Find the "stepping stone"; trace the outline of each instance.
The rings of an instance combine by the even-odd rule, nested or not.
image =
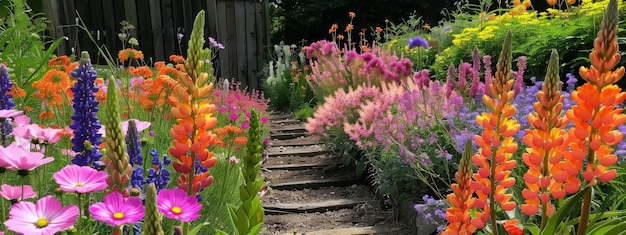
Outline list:
[[[399,227],[378,227],[370,226],[368,227],[348,228],[317,231],[308,232],[300,233],[285,233],[281,235],[340,235],[348,235],[382,234],[395,234],[403,230]]]
[[[292,203],[263,203],[265,209],[269,209],[268,213],[271,212],[276,212],[309,213],[322,212],[341,209],[352,208],[357,205],[367,203],[377,203],[370,199],[360,198],[352,199],[339,199],[316,202]]]

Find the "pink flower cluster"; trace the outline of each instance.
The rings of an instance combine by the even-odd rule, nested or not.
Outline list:
[[[250,115],[249,110],[254,109],[260,112],[265,112],[268,108],[269,100],[265,98],[264,93],[256,89],[249,92],[245,89],[242,89],[240,83],[233,80],[229,82],[228,80],[221,80],[213,93],[215,99],[217,110],[222,115],[227,116],[230,121],[234,122],[238,121],[243,129],[247,129],[249,126],[249,117]]]
[[[392,81],[399,83],[404,80],[412,74],[413,63],[408,58],[399,58],[377,48],[373,48],[371,52],[365,52],[360,54],[352,50],[340,54],[335,43],[322,40],[311,44],[306,50],[307,57],[311,60],[311,74],[309,83],[313,90],[322,97],[333,94],[334,91],[340,88],[346,90],[349,88],[356,88],[361,85],[366,86],[376,86],[381,83]]]

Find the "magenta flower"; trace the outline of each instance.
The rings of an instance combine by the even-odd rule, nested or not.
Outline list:
[[[1,191],[0,192],[0,196],[1,196],[10,201],[14,200],[16,201],[20,201],[24,199],[28,199],[36,197],[37,194],[35,193],[30,185],[18,186],[12,186],[4,184],[0,187]]]
[[[112,192],[103,197],[103,202],[95,203],[89,206],[89,211],[94,219],[104,222],[112,226],[118,226],[126,224],[131,224],[136,222],[143,218],[145,211],[142,201],[139,197],[130,197],[125,199],[119,192]]]
[[[0,162],[4,161],[4,162],[8,164],[8,169],[20,171],[31,171],[40,166],[48,163],[53,161],[55,158],[44,158],[44,154],[37,152],[31,152],[21,147],[14,143],[13,143],[5,148],[5,147],[0,146]]]
[[[170,189],[164,189],[160,191],[157,196],[157,206],[159,211],[164,214],[165,217],[182,221],[183,222],[190,222],[200,217],[199,213],[202,208],[202,205],[198,203],[197,197],[193,196],[189,196],[184,190],[178,188]]]
[[[78,206],[74,205],[63,207],[60,201],[51,196],[47,196],[39,200],[36,204],[31,202],[23,201],[16,203],[9,212],[9,219],[4,223],[9,230],[22,234],[35,235],[50,235],[65,230],[71,226],[76,222],[79,212]]]
[[[23,114],[23,111],[14,110],[10,109],[7,110],[3,109],[4,110],[0,110],[0,119],[6,119],[15,117]]]
[[[68,165],[52,175],[58,185],[59,184],[61,190],[64,192],[89,193],[101,190],[107,187],[106,179],[109,175],[107,173],[102,171],[98,171],[88,166]]]

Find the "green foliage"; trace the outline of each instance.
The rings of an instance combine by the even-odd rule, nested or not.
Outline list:
[[[243,159],[243,165],[241,169],[241,173],[244,179],[243,183],[239,187],[239,197],[242,202],[238,207],[231,204],[228,205],[228,209],[234,229],[234,234],[238,234],[254,235],[259,233],[264,220],[264,211],[261,203],[261,199],[259,193],[264,184],[264,179],[258,175],[261,167],[260,163],[262,156],[262,148],[260,136],[259,118],[255,110],[251,110],[250,124],[250,128],[248,132],[247,153]],[[229,234],[222,231],[217,231],[218,234]]]
[[[267,78],[263,84],[266,97],[271,99],[270,108],[277,110],[284,110],[295,111],[305,106],[309,106],[315,102],[314,95],[309,85],[308,80],[310,72],[303,53],[295,53],[302,50],[295,45],[274,45],[273,58],[265,69],[267,73]]]
[[[19,87],[29,88],[33,81],[42,77],[47,67],[47,63],[59,45],[65,38],[61,38],[54,40],[48,39],[45,35],[47,20],[42,14],[33,12],[26,4],[24,0],[14,0],[10,1],[3,1],[0,7],[3,11],[8,8],[7,16],[0,21],[0,56],[0,61],[8,63],[11,68],[10,72],[11,76]],[[32,93],[28,88],[26,99],[28,99]]]

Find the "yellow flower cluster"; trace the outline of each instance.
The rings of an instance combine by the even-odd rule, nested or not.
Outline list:
[[[583,0],[581,5],[580,7],[579,14],[583,14],[587,16],[595,16],[604,14],[604,12],[609,1],[610,0],[603,0],[594,2],[591,0]],[[626,9],[626,4],[619,4],[618,9],[622,10]]]

